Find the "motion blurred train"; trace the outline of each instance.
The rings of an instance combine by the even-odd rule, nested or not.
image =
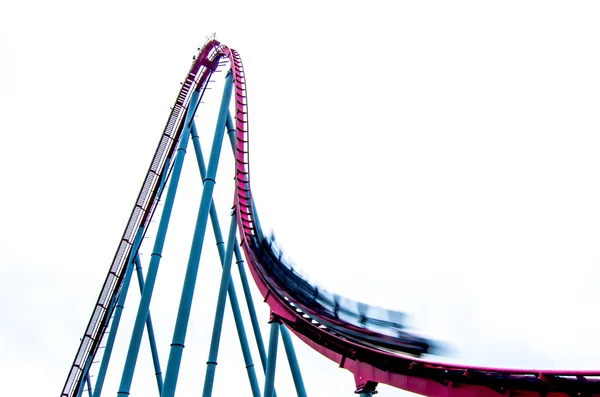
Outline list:
[[[338,296],[329,292],[323,288],[311,283],[303,277],[291,266],[284,259],[282,250],[278,247],[273,236],[269,237],[261,236],[256,254],[260,264],[265,267],[265,271],[270,275],[272,285],[298,312],[302,312],[316,324],[329,329],[341,337],[377,348],[417,357],[427,353],[431,354],[434,347],[433,342],[406,330],[404,325],[405,313],[379,308]]]

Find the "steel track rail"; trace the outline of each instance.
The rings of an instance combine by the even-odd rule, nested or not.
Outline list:
[[[358,390],[382,383],[413,392],[433,397],[518,396],[596,396],[600,397],[600,371],[580,371],[494,368],[438,363],[411,357],[363,341],[351,340],[331,328],[322,326],[321,322],[302,311],[297,310],[298,306],[293,304],[294,291],[286,291],[282,293],[258,258],[261,235],[252,198],[250,180],[248,110],[245,77],[239,55],[234,51],[232,66],[236,84],[235,98],[236,106],[236,197],[236,209],[242,246],[253,278],[265,300],[269,305],[273,316],[284,323],[302,340],[314,349],[354,374]],[[335,318],[326,318],[328,322],[335,323]]]
[[[142,238],[160,199],[160,184],[169,172],[169,164],[179,140],[192,92],[196,90],[205,90],[211,73],[215,70],[219,57],[223,55],[221,45],[215,41],[209,41],[204,45],[195,61],[192,65],[181,88],[171,112],[130,216],[89,321],[60,396],[71,397],[76,395],[84,379],[84,374],[88,369],[99,348],[114,309],[114,305],[121,287],[127,264],[137,254],[133,250],[134,242]]]

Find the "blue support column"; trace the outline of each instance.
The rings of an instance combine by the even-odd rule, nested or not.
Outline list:
[[[163,210],[159,224],[145,284],[141,298],[130,342],[127,356],[122,375],[118,393],[117,395],[121,397],[125,397],[129,395],[133,376],[141,342],[144,327],[148,313],[151,299],[156,279],[168,227],[182,167],[190,134],[190,127],[199,99],[199,92],[195,90],[192,94],[185,120],[178,148],[171,173],[171,181],[168,188]]]
[[[260,397],[260,391],[245,330],[237,296],[235,290],[234,284],[230,282],[228,286],[228,291],[233,314],[249,379],[253,396]],[[224,243],[214,200],[213,200],[210,210],[210,217],[218,249],[222,268],[226,262],[226,252],[224,247]],[[206,177],[206,169],[197,131],[194,123],[191,132],[195,152],[202,179]],[[235,249],[237,247],[237,241],[233,233]],[[232,258],[229,258],[230,263]]]
[[[238,244],[236,242],[235,251],[236,262],[240,276],[245,299],[250,317],[253,330],[259,353],[261,364],[266,375],[267,367],[267,356],[256,312],[253,301],[248,279],[244,267],[244,261]],[[228,133],[233,153],[235,153],[235,128],[231,114],[228,114],[227,123]],[[257,214],[255,212],[254,219],[260,234],[260,226]],[[276,392],[274,389],[273,393],[273,397],[276,397]]]
[[[81,384],[80,382],[79,388],[77,392],[77,397],[81,397],[83,396],[83,392],[85,387],[86,379],[82,379]]]
[[[112,320],[110,326],[109,333],[105,347],[104,352],[93,392],[93,397],[99,397],[101,394],[111,356],[121,317],[127,295],[134,266],[131,259],[128,259],[127,266],[120,290],[117,299]],[[146,229],[141,225],[136,233],[134,242],[130,254],[130,258],[137,255],[143,237]]]
[[[159,200],[162,196],[165,187],[169,176],[170,174],[169,169],[172,158],[167,158],[165,162],[164,169],[160,183],[159,183],[157,196]],[[190,107],[192,103],[190,100]],[[193,98],[192,96],[191,101]]]
[[[256,340],[263,371],[266,371],[267,356],[256,312],[252,298],[248,280],[244,267],[244,262],[238,245],[236,242],[235,249],[235,256],[241,281],[245,299],[248,308],[254,335]],[[227,123],[228,133],[233,152],[235,153],[235,129],[231,115],[232,114],[228,114]]]
[[[102,359],[95,385],[94,390],[93,397],[99,397],[101,394],[112,352],[121,317],[133,270],[133,265],[129,262],[124,278],[120,292],[118,296],[117,304],[115,309]]]
[[[256,312],[252,298],[249,282],[244,267],[244,262],[238,246],[236,244],[235,250],[236,262],[240,276],[243,290],[251,321],[254,334],[256,340],[263,371],[266,371],[267,356]]]
[[[222,144],[227,114],[232,92],[232,74],[230,69],[226,77],[222,100],[209,161],[208,169],[204,184],[194,235],[183,286],[177,318],[168,361],[162,397],[174,397],[187,330],[193,297],[198,271],[209,211],[211,205],[216,175]]]
[[[307,397],[307,396],[300,370],[295,352],[290,334],[288,330],[285,326],[280,326],[281,330],[282,338],[284,346],[290,367],[291,372],[297,392],[298,397]]]
[[[230,281],[232,259],[237,225],[237,219],[233,210],[231,220],[224,263],[219,292],[211,342],[207,364],[207,370],[204,384],[203,397],[211,397],[216,368],[218,352],[222,327],[225,303],[227,291]],[[256,393],[253,386],[253,394]],[[257,395],[260,396],[260,390]]]
[[[148,312],[146,323],[146,327],[155,371],[155,375],[157,380],[158,394],[162,393],[163,383],[162,372],[161,370],[154,331],[152,323],[151,316],[150,312]],[[144,278],[142,270],[141,261],[138,254],[135,261],[136,266],[135,268],[138,279],[139,289],[142,294],[145,286]]]
[[[92,397],[92,391],[91,380],[90,378],[89,371],[86,377],[86,382],[88,389],[88,397]]]
[[[84,390],[84,385],[88,386],[87,387],[88,395],[90,397],[92,397],[92,390],[90,377],[89,372],[88,372],[85,377],[85,382],[81,382],[81,385],[77,394],[77,397],[82,397]]]
[[[273,319],[271,322],[269,348],[267,367],[264,391],[263,397],[273,397],[274,387],[274,382],[276,365],[278,345],[278,341],[280,324],[278,319]]]

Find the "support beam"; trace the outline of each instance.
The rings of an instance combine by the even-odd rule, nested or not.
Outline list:
[[[284,346],[290,367],[292,375],[296,389],[298,397],[307,397],[306,391],[304,385],[297,359],[290,334],[288,330],[285,326],[281,326],[281,333]]]
[[[176,154],[171,175],[171,181],[167,190],[167,194],[159,224],[144,288],[140,301],[137,313],[118,392],[118,397],[127,397],[130,391],[142,337],[144,327],[148,315],[150,303],[156,279],[164,245],[174,201],[188,142],[189,141],[190,125],[197,107],[199,99],[199,92],[196,91],[192,94],[189,106],[180,140],[179,147]]]
[[[158,395],[161,394],[163,386],[163,380],[158,353],[154,331],[152,323],[151,316],[149,310],[146,321],[146,328],[151,351],[152,357],[155,373],[156,381],[157,379]],[[139,255],[136,255],[136,259],[135,262],[136,266],[135,268],[138,280],[138,284],[140,289],[140,293],[143,294],[143,292],[145,285],[141,262]]]
[[[244,268],[244,261],[238,245],[236,243],[235,250],[236,263],[238,268],[246,302],[250,316],[252,326],[260,357],[262,368],[266,373],[267,356],[265,347],[260,329],[260,327],[252,298],[251,292],[247,275]]]
[[[277,318],[271,320],[270,336],[269,343],[269,351],[268,356],[266,376],[264,390],[264,397],[273,397],[275,372],[277,356],[280,322]]]
[[[244,294],[250,317],[253,330],[259,353],[261,364],[264,372],[266,375],[267,367],[267,356],[254,304],[247,276],[244,267],[244,261],[238,244],[236,242],[235,249],[235,256]],[[230,142],[234,155],[236,150],[235,143],[235,128],[231,114],[228,114],[227,123],[228,134],[230,139]],[[259,222],[258,215],[254,212],[254,221],[259,231],[261,230]],[[277,396],[275,389],[273,392],[273,397]],[[256,208],[253,202],[254,209],[256,212]]]
[[[238,334],[253,396],[260,397],[260,391],[251,353],[248,342],[241,312],[234,285],[231,281],[228,284],[228,293]],[[219,253],[222,268],[225,269],[225,263],[229,260],[229,274],[231,271],[231,253],[228,260],[225,248],[221,229],[214,200],[211,202],[210,217]],[[204,180],[206,176],[206,169],[198,135],[195,123],[193,123],[191,131],[193,144],[202,179]],[[237,240],[235,237],[235,227],[232,235],[234,248],[237,248]],[[216,361],[216,356],[212,361],[209,357],[209,362]],[[207,388],[207,381],[203,387]],[[212,392],[212,383],[210,387]]]
[[[267,356],[255,308],[248,280],[244,267],[244,261],[238,244],[236,242],[235,249],[235,256],[244,294],[250,317],[254,335],[256,341],[263,370],[266,373]],[[227,119],[227,125],[228,133],[232,150],[235,154],[235,128],[230,112]],[[257,215],[255,213],[255,221],[260,230],[260,228]]]
[[[91,379],[89,373],[89,371],[86,376],[86,384],[88,388],[87,390],[88,392],[88,397],[92,397],[92,390]]]
[[[101,363],[93,392],[93,397],[100,397],[106,375],[119,325],[122,313],[130,284],[134,266],[132,258],[137,256],[145,231],[144,227],[140,226],[137,231],[130,255],[130,259],[127,259],[125,273],[119,293],[114,297],[115,301],[111,305],[115,304],[115,307],[109,309],[113,314],[108,336]],[[85,373],[89,373],[89,369]]]
[[[222,144],[226,119],[232,92],[232,74],[230,69],[225,79],[225,85],[210,155],[207,176],[204,183],[198,215],[182,291],[166,372],[162,397],[174,397],[182,357],[196,281],[209,212],[212,201],[212,196]]]
[[[232,209],[230,226],[227,243],[227,247],[223,264],[223,269],[218,297],[210,348],[203,392],[203,397],[211,397],[212,391],[216,369],[225,305],[228,288],[230,284],[233,249],[236,240],[235,238],[237,226],[237,219]],[[260,397],[260,391],[258,387],[258,383],[255,376],[251,380],[251,386],[254,397]]]
[[[109,332],[96,381],[94,389],[93,397],[100,397],[103,387],[114,344],[126,298],[133,270],[133,266],[129,261],[127,267],[119,294],[116,295],[117,301]]]

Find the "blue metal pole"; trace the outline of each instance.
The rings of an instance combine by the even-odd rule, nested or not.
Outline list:
[[[240,276],[246,302],[250,316],[255,338],[256,339],[262,366],[264,371],[266,371],[267,356],[255,308],[253,302],[247,275],[244,268],[244,262],[238,245],[236,245],[235,250],[236,262]]]
[[[229,296],[236,326],[249,379],[252,391],[254,397],[260,397],[260,391],[249,346],[237,297],[233,283],[229,281],[228,288]],[[218,249],[222,268],[226,262],[226,255],[223,238],[214,200],[213,199],[210,210],[210,217]],[[194,148],[202,179],[204,180],[206,174],[206,170],[203,157],[198,134],[194,123],[191,131]],[[235,246],[237,247],[237,242],[234,231],[233,237]],[[232,258],[229,258],[230,263]]]
[[[162,391],[163,385],[162,371],[161,371],[156,342],[154,331],[152,323],[150,311],[148,314],[146,321],[146,327],[153,360],[159,395]],[[136,266],[135,268],[138,279],[139,289],[140,287],[140,293],[144,293],[143,292],[145,285],[141,262],[138,254],[135,261]]]
[[[211,205],[216,175],[222,144],[227,113],[232,92],[232,74],[230,70],[226,77],[224,89],[209,161],[208,169],[203,188],[200,205],[187,268],[172,342],[169,357],[162,397],[173,397],[175,392],[187,330],[200,259],[209,211]]]
[[[259,353],[262,369],[266,373],[267,368],[267,356],[256,312],[252,298],[252,296],[248,280],[244,267],[244,261],[238,244],[236,242],[235,251],[236,262],[240,276],[245,299],[250,317],[253,330]],[[228,114],[227,123],[228,133],[232,150],[235,155],[235,128],[231,114]],[[254,216],[255,223],[262,238],[261,230],[257,214],[255,211]],[[276,397],[276,392],[274,389],[273,393],[273,397]]]
[[[256,340],[263,371],[266,371],[267,356],[258,320],[251,293],[247,276],[244,267],[244,262],[238,245],[236,242],[235,249],[236,262],[240,275],[245,299],[249,312],[254,335]],[[232,149],[235,154],[235,129],[231,115],[232,114],[228,114],[227,123],[228,133]]]
[[[85,384],[85,380],[82,380],[82,381],[79,386],[79,388],[77,392],[77,397],[82,397],[83,395],[84,388]]]
[[[161,179],[160,183],[159,183],[157,196],[160,201],[160,197],[161,198],[169,176],[169,170],[171,159],[172,158],[167,158],[165,162],[164,169]]]
[[[233,255],[233,248],[235,244],[235,239],[237,223],[237,218],[234,211],[232,211],[231,221],[230,225],[224,262],[219,292],[211,342],[207,364],[207,368],[203,392],[203,397],[211,397],[216,368],[218,352],[220,340],[227,290],[230,282],[232,257]],[[253,395],[257,392],[258,384],[253,385]],[[260,396],[260,391],[258,390],[258,396]]]
[[[278,341],[280,324],[276,318],[271,321],[269,348],[267,367],[264,391],[263,397],[273,397],[274,383],[276,364],[278,345]]]
[[[171,181],[168,188],[166,197],[149,266],[145,285],[142,293],[125,363],[117,396],[123,397],[128,396],[130,391],[133,376],[141,342],[143,332],[156,279],[168,227],[179,180],[189,138],[190,132],[190,125],[197,107],[199,98],[199,92],[195,90],[192,94],[185,120],[178,149],[175,158],[171,176]]]
[[[90,377],[89,372],[88,373],[86,377],[86,383],[88,387],[88,396],[91,397],[92,397],[92,389]]]
[[[131,259],[127,260],[127,266],[120,290],[117,299],[107,341],[93,392],[93,397],[99,397],[101,394],[111,356],[121,317],[127,295],[134,266]],[[137,255],[143,237],[146,229],[141,225],[138,229],[130,255],[130,259]]]
[[[289,331],[285,326],[281,326],[281,330],[282,338],[284,346],[292,374],[298,397],[307,397],[306,391],[304,385],[301,373]]]
[[[84,390],[84,385],[87,385],[88,389],[87,389],[89,397],[92,397],[92,391],[90,378],[89,371],[86,375],[85,380],[84,382],[81,382],[79,390],[77,394],[77,397],[82,397]]]
[[[120,293],[119,294],[117,303],[108,336],[101,363],[95,385],[93,397],[100,397],[105,379],[115,340],[123,309],[133,270],[133,266],[129,263],[126,271]]]

